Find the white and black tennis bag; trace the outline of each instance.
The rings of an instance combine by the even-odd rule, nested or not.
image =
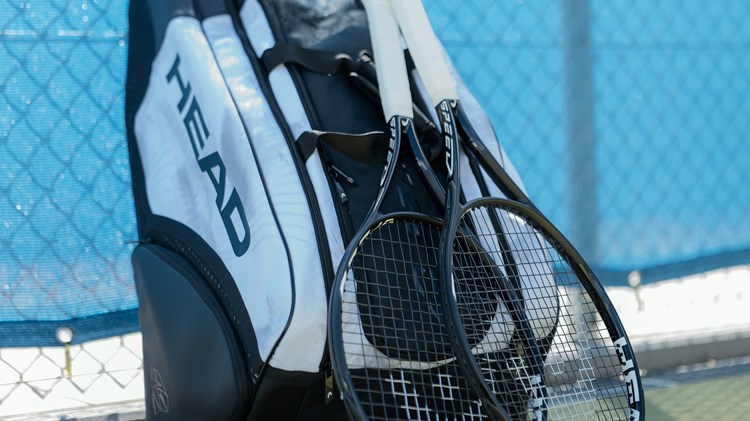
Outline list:
[[[370,49],[366,15],[357,0],[227,0],[131,0],[127,86],[126,119],[140,241],[132,258],[139,301],[143,343],[147,418],[157,420],[346,420],[346,411],[333,389],[327,345],[327,304],[335,272],[345,248],[370,207],[385,163],[388,147],[383,112],[371,88],[374,76],[353,78],[351,72],[366,76],[371,69],[368,56],[360,52]],[[442,211],[420,183],[412,162],[402,162],[394,178],[394,194],[387,196],[385,208],[417,211],[438,217]],[[426,105],[417,74],[411,72],[413,96],[420,113],[417,123],[423,146],[439,171],[442,148],[431,107]],[[501,150],[484,113],[454,71],[461,100],[498,161],[517,179],[516,173]],[[474,164],[462,165],[463,194],[469,199],[486,194],[502,196]]]

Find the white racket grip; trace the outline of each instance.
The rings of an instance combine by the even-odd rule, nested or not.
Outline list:
[[[397,115],[413,119],[412,103],[406,65],[397,23],[388,0],[362,0],[367,14],[375,62],[382,107],[387,121]]]
[[[390,0],[396,18],[426,89],[435,107],[445,99],[456,100],[458,97],[452,77],[438,40],[430,24],[421,0]]]

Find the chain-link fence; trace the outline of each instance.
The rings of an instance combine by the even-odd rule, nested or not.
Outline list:
[[[144,405],[143,397],[142,350],[140,334],[135,333],[119,337],[109,338],[66,347],[0,348],[0,419],[15,416],[19,419],[28,419],[30,412],[40,416],[46,413],[53,415],[61,412],[69,416],[77,411],[92,415],[92,407],[97,411],[106,410],[109,403],[118,402],[111,412],[121,412],[128,407],[142,411]]]
[[[654,2],[643,0],[425,0],[432,22],[463,77],[486,110],[534,200],[583,252],[608,284],[622,284],[635,269],[647,281],[750,261],[750,226],[744,222],[750,214],[750,150],[744,141],[750,128],[750,26],[750,3],[743,0]],[[56,333],[61,326],[72,328],[73,375],[89,353],[83,341],[132,332],[139,326],[129,258],[136,235],[123,116],[128,24],[127,0],[0,0],[0,404],[24,392],[46,397],[47,391],[69,385],[83,393],[82,381],[66,377],[63,348],[26,348],[34,363],[18,362],[11,347],[59,345]],[[139,382],[126,375],[104,374],[122,391]],[[116,339],[113,352],[140,355],[128,340]],[[104,356],[90,366],[96,373],[115,373]]]
[[[610,283],[624,283],[629,272],[639,269],[646,281],[747,261],[750,247],[750,227],[742,221],[750,214],[750,186],[744,182],[750,175],[750,148],[746,147],[750,106],[748,73],[750,62],[748,54],[750,3],[740,0],[713,2],[663,2],[607,0],[513,1],[480,0],[461,2],[427,1],[433,20],[455,62],[485,107],[534,199]]]

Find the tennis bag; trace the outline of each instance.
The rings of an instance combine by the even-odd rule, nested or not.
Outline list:
[[[142,330],[147,418],[157,420],[324,420],[347,419],[344,408],[334,388],[326,342],[327,305],[334,274],[348,242],[370,208],[386,161],[388,138],[368,56],[360,52],[370,49],[366,15],[356,0],[236,0],[131,0],[127,82],[126,119],[139,238],[132,257]],[[386,197],[385,209],[416,211],[439,217],[443,212],[419,181],[414,163],[401,162],[394,180],[394,193]],[[442,149],[430,106],[426,106],[418,76],[411,75],[416,107],[422,110],[418,126],[424,149],[439,169]],[[516,174],[500,149],[485,115],[455,73],[462,102],[496,158]],[[469,199],[486,194],[502,196],[474,164],[462,166],[463,194]],[[371,78],[351,78],[352,71]]]

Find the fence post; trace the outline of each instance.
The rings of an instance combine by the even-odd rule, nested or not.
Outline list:
[[[565,85],[565,102],[567,150],[567,177],[570,206],[570,239],[583,256],[594,266],[598,266],[598,247],[597,240],[598,218],[596,184],[596,145],[593,110],[594,100],[592,66],[592,51],[590,31],[590,13],[589,0],[562,0],[562,14]]]

